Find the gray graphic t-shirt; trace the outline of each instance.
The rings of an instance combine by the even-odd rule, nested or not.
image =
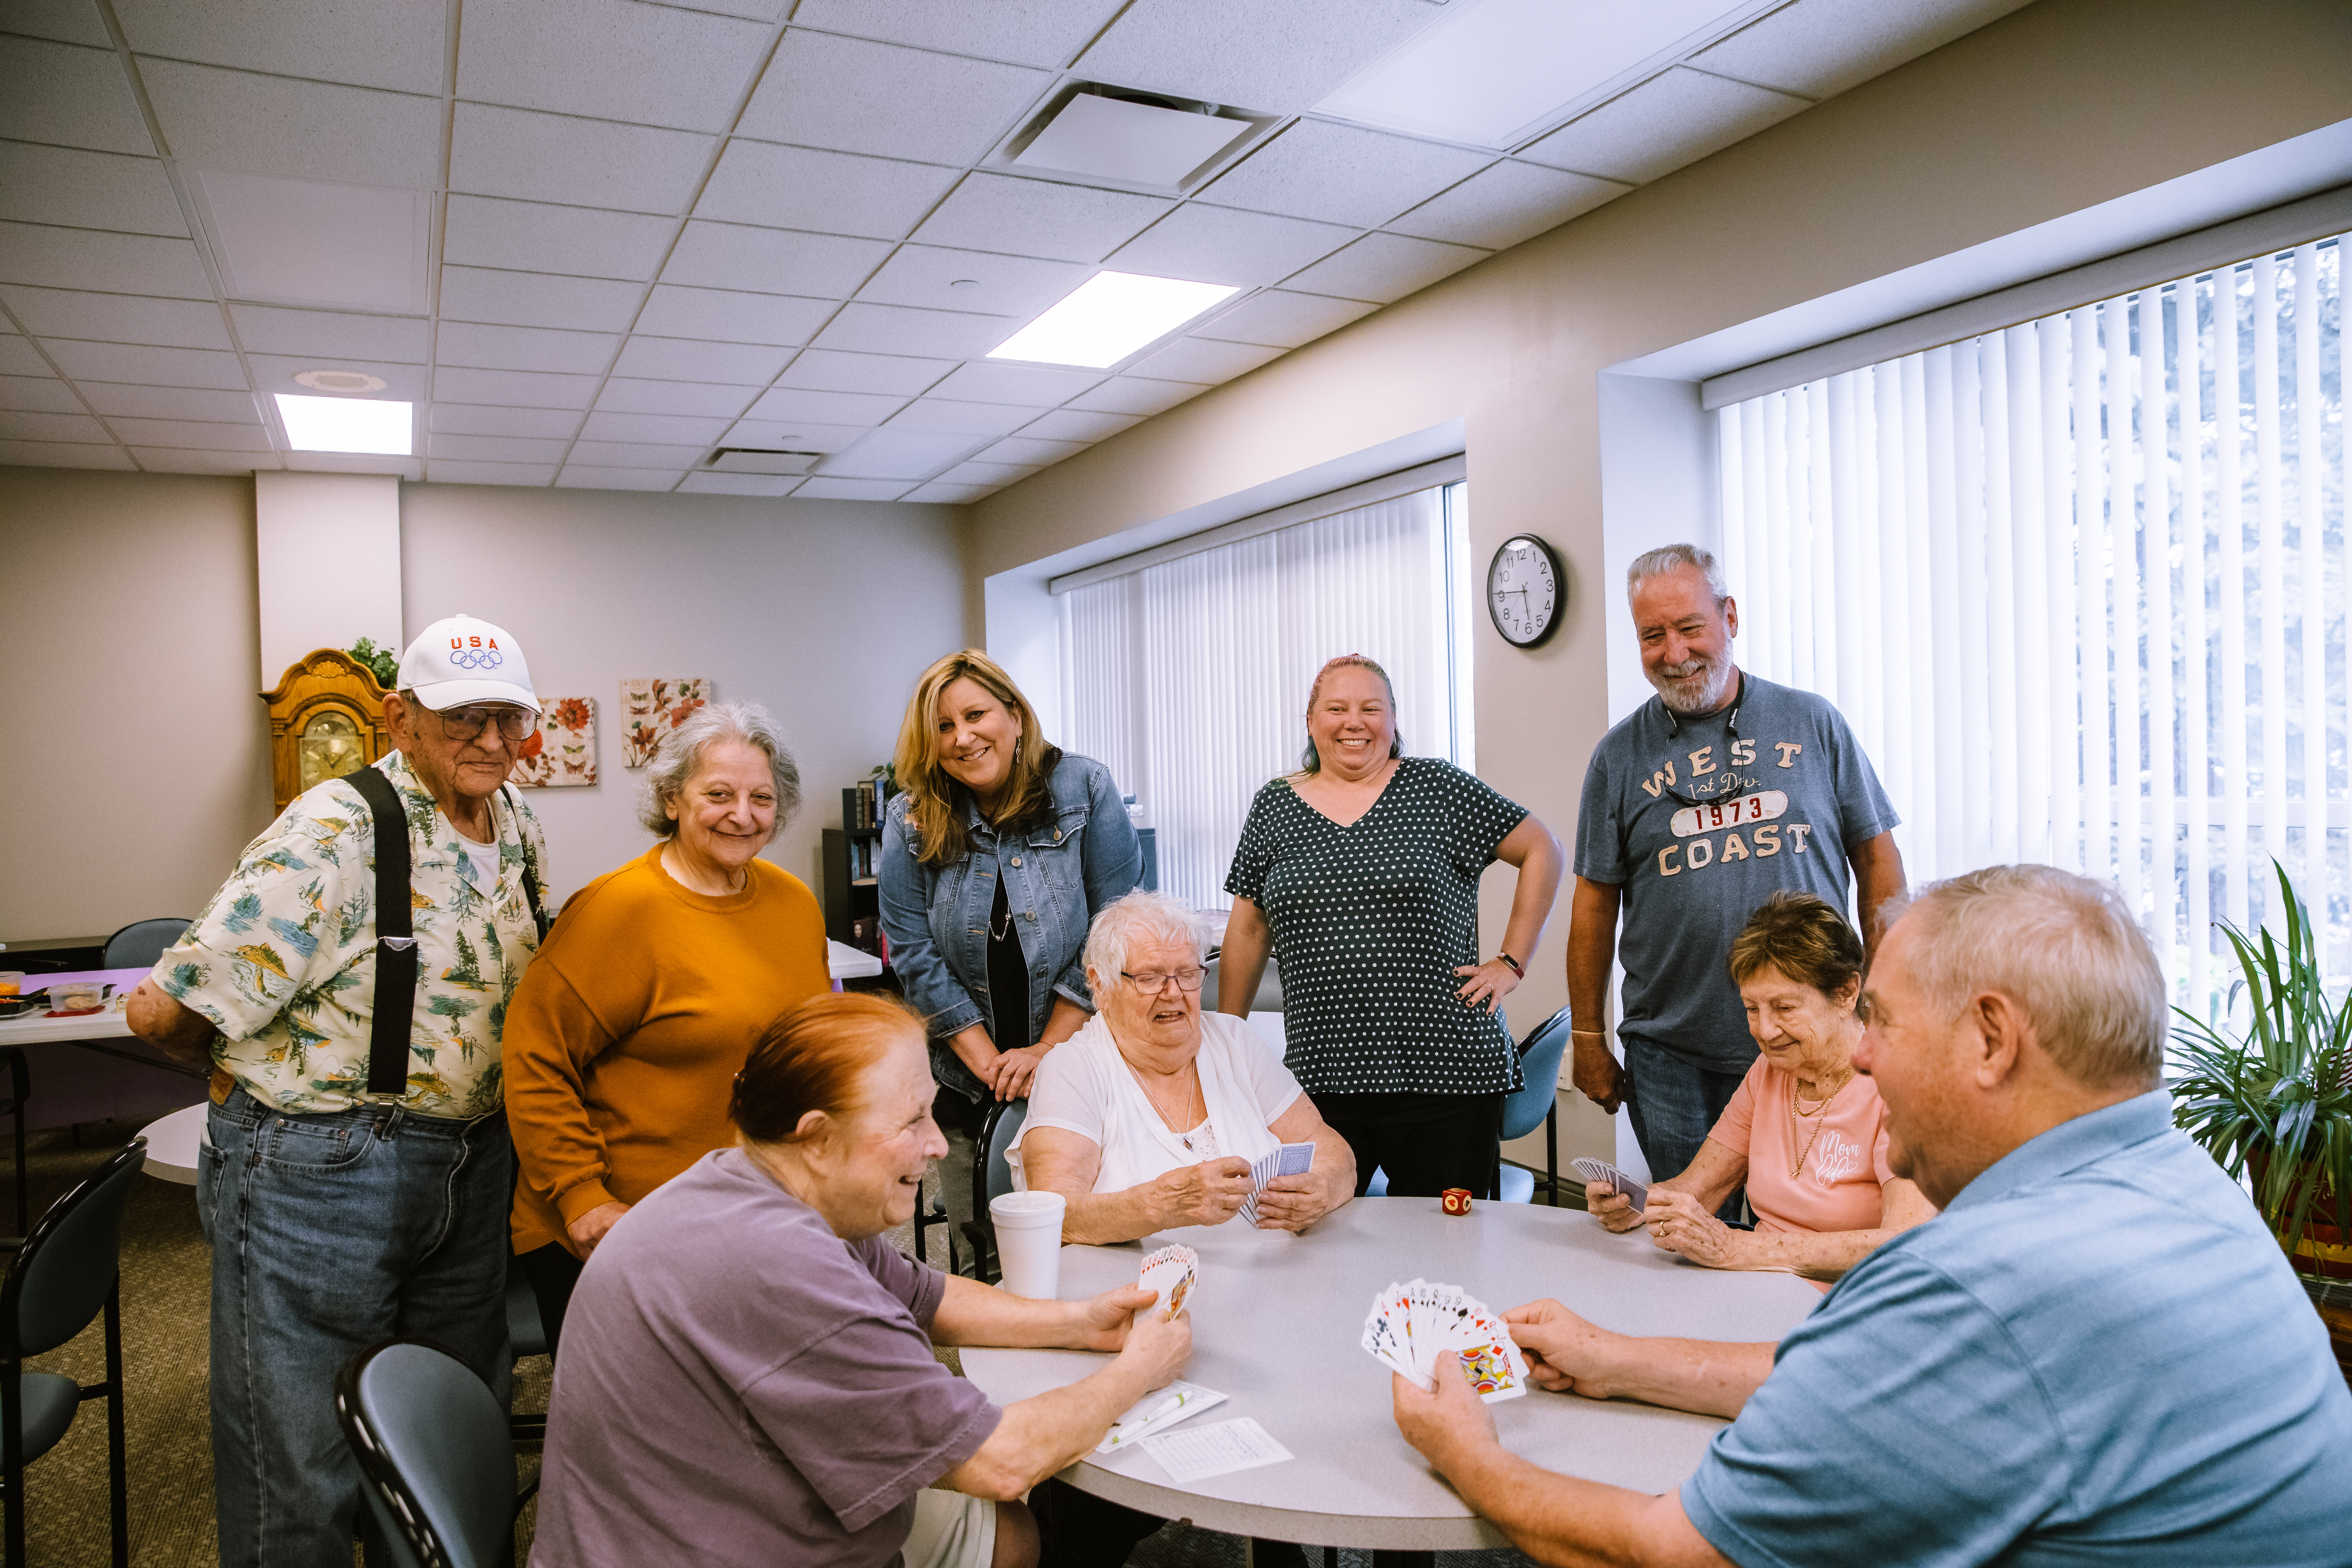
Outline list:
[[[1822,698],[1742,673],[1743,689],[1731,708],[1701,719],[1678,718],[1654,696],[1604,737],[1592,756],[1583,787],[1574,856],[1576,875],[1622,889],[1622,1037],[1636,1038],[1717,1071],[1743,1072],[1757,1054],[1726,964],[1730,942],[1763,899],[1781,889],[1814,893],[1852,916],[1849,851],[1899,823],[1865,754],[1837,710]]]

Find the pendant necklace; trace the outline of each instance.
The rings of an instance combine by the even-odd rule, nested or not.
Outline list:
[[[1811,1110],[1799,1110],[1798,1097],[1792,1080],[1790,1110],[1790,1144],[1794,1146],[1797,1141],[1798,1119],[1801,1117],[1813,1121],[1812,1133],[1792,1163],[1790,1173],[1792,1181],[1799,1176],[1825,1123],[1825,1111],[1852,1077],[1848,1078]]]
[[[1178,1125],[1177,1120],[1170,1118],[1149,1086],[1138,1081],[1155,1111],[1189,1153],[1194,1150],[1192,1132]],[[1197,1066],[1193,1071],[1192,1092],[1181,1103],[1180,1109],[1188,1110],[1200,1097],[1200,1086]],[[1206,1119],[1205,1103],[1202,1100],[1200,1120],[1192,1122],[1192,1129],[1196,1131]]]

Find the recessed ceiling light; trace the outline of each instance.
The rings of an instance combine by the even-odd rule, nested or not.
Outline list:
[[[339,394],[353,394],[383,390],[387,384],[383,379],[365,373],[338,370],[306,370],[295,373],[292,378],[299,384],[320,391]]]
[[[276,398],[293,450],[405,456],[412,454],[413,406],[411,402],[277,394]]]
[[[991,352],[986,357],[1096,368],[1108,367],[1240,291],[1234,287],[1104,270],[1093,277]]]

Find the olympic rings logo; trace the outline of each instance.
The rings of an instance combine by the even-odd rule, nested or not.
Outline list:
[[[501,666],[504,659],[493,642],[485,647],[479,638],[472,639],[476,646],[471,647],[463,647],[453,637],[449,662],[457,668],[468,669],[490,669]]]

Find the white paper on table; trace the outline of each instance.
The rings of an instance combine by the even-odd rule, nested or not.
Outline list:
[[[1144,1396],[1117,1420],[1095,1450],[1099,1453],[1123,1452],[1135,1447],[1140,1441],[1227,1399],[1224,1394],[1180,1380]]]
[[[1282,1462],[1295,1458],[1253,1418],[1244,1417],[1203,1427],[1191,1428],[1144,1439],[1143,1447],[1176,1483],[1181,1484],[1213,1476]]]

